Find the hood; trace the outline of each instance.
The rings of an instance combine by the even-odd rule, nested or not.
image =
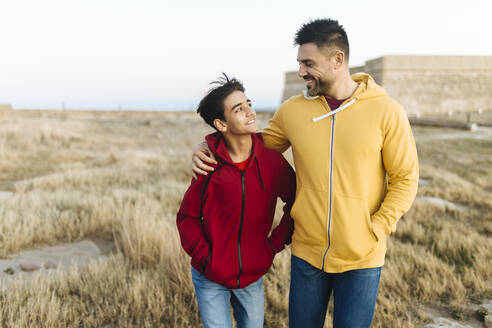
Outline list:
[[[351,98],[355,97],[358,100],[363,100],[376,97],[385,96],[386,94],[385,90],[381,86],[377,85],[373,78],[369,74],[363,73],[356,73],[351,76],[353,80],[359,84],[358,87],[354,93]]]
[[[226,144],[224,136],[220,132],[216,132],[206,136],[205,139],[207,143],[210,150],[214,155],[219,162],[228,163],[233,165],[233,161],[232,161],[226,148]],[[252,142],[252,150],[251,159],[259,156],[263,150],[263,140],[260,132],[251,134]],[[248,167],[251,165],[253,161],[248,162]]]

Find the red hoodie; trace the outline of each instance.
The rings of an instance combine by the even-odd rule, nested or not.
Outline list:
[[[290,216],[290,211],[295,198],[296,183],[294,171],[281,154],[275,151],[264,148],[261,134],[252,134],[253,145],[251,157],[244,171],[240,171],[233,163],[226,149],[224,137],[218,132],[205,137],[208,145],[218,161],[214,171],[205,176],[199,176],[197,180],[193,180],[185,194],[177,216],[177,224],[183,248],[191,257],[191,265],[210,280],[229,288],[244,288],[258,279],[267,272],[276,253],[281,251],[290,242],[293,229],[293,222]],[[280,223],[269,236],[275,212],[277,197],[281,198],[285,203],[283,216]]]

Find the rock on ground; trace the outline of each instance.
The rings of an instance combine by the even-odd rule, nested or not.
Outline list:
[[[28,277],[35,271],[50,271],[50,269],[66,269],[72,265],[81,266],[87,264],[92,260],[111,252],[113,243],[107,242],[87,240],[83,240],[79,242],[69,243],[47,247],[41,249],[21,251],[19,254],[13,255],[8,259],[0,259],[0,289],[5,286],[11,281],[20,277]]]

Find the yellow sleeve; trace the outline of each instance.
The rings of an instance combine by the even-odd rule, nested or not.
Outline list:
[[[408,119],[403,109],[400,105],[393,103],[394,108],[392,108],[389,117],[385,121],[385,125],[384,129],[385,133],[383,144],[382,154],[384,166],[389,177],[388,189],[384,199],[379,209],[372,217],[373,230],[378,238],[395,231],[397,222],[404,213],[408,211],[416,195],[418,186],[418,160],[415,142]]]
[[[290,145],[290,143],[286,136],[285,130],[282,118],[282,107],[275,112],[274,116],[270,119],[269,124],[262,132],[262,136],[264,141],[264,146],[268,148],[276,151],[282,153],[288,149]]]

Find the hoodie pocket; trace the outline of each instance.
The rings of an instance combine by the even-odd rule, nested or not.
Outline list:
[[[333,205],[332,232],[331,238],[332,242],[330,247],[335,257],[353,261],[360,260],[370,255],[378,245],[378,241],[373,231],[370,219],[370,214],[367,206],[362,198],[350,197],[335,193]]]
[[[202,256],[194,256],[191,260],[192,264],[196,267],[201,274],[205,274],[207,268],[211,258],[212,253],[212,249],[210,244],[207,248],[209,250],[205,251],[208,252]]]
[[[274,256],[272,249],[267,238],[262,239],[260,235],[258,239],[245,241],[242,248],[243,276],[260,276],[266,273],[269,269],[272,264]]]
[[[207,269],[208,263],[210,262],[210,258],[212,253],[212,249],[211,245],[209,245],[209,249],[208,254],[203,265],[202,269],[202,273],[205,273]]]
[[[223,245],[213,244],[212,249],[208,263],[205,269],[204,275],[210,280],[218,283],[225,286],[234,282],[239,272],[239,267],[237,254],[237,250],[233,247],[224,247]]]
[[[291,211],[291,215],[294,222],[294,229],[292,239],[292,245],[293,249],[299,245],[317,250],[321,252],[325,249],[328,241],[328,231],[327,227],[328,217],[328,193],[303,186],[301,186],[296,195],[296,199]]]

